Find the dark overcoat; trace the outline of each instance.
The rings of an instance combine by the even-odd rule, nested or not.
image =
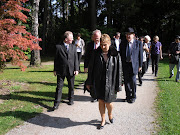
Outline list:
[[[122,73],[121,58],[119,54],[114,47],[110,46],[110,48],[108,52],[108,59],[106,63],[105,79],[105,83],[102,84],[102,77],[104,76],[102,71],[103,67],[103,58],[102,51],[101,47],[93,51],[92,55],[88,68],[88,77],[86,83],[88,85],[94,86],[92,90],[95,91],[97,97],[101,97],[101,94],[105,95],[104,96],[104,101],[107,102],[111,102],[115,100],[116,98],[117,92],[122,90]],[[101,88],[104,88],[103,93],[102,92]],[[101,86],[104,84],[105,84],[105,86]]]

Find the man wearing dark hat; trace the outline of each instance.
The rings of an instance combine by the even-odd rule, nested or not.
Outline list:
[[[172,42],[170,46],[168,51],[169,55],[169,61],[170,77],[168,78],[172,78],[174,76],[174,72],[173,70],[176,64],[177,70],[176,80],[175,78],[176,82],[179,82],[180,76],[180,56],[179,58],[180,52],[180,36],[178,35],[176,35],[175,38],[175,42]]]
[[[126,99],[128,103],[134,103],[136,99],[136,76],[138,72],[139,71],[141,70],[143,58],[143,54],[142,43],[139,41],[135,39],[135,33],[133,28],[128,28],[126,34],[126,40],[122,41],[120,48],[120,52],[122,61],[122,65],[123,69],[124,80],[126,95]]]

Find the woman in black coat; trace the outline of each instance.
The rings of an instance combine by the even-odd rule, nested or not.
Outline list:
[[[113,106],[112,102],[116,100],[117,94],[121,89],[122,79],[122,71],[121,60],[120,56],[114,47],[110,46],[111,44],[111,40],[108,34],[103,34],[101,38],[100,47],[94,51],[89,64],[88,71],[88,77],[86,83],[87,90],[88,89],[92,91],[93,90],[99,102],[99,110],[102,118],[101,125],[97,128],[101,129],[104,127],[105,123],[105,110],[107,107],[110,122],[113,123],[113,119],[112,112]]]

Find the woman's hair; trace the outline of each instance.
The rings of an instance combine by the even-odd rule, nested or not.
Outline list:
[[[146,35],[145,37],[150,43],[151,39],[149,35]]]
[[[109,42],[107,43],[111,44],[111,39],[109,35],[107,34],[103,34],[101,37],[100,41],[103,42]]]
[[[157,35],[153,37],[153,40],[157,39],[159,42],[159,37]]]

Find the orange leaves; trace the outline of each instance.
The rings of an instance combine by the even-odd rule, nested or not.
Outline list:
[[[39,46],[38,42],[42,40],[38,38],[37,38],[31,34],[32,33],[26,31],[26,27],[22,25],[17,24],[16,20],[18,19],[24,22],[26,22],[27,16],[24,15],[20,10],[29,11],[29,9],[26,9],[22,7],[22,3],[20,2],[25,2],[28,0],[17,0],[19,1],[13,0],[1,0],[2,2],[6,2],[0,7],[0,11],[2,12],[0,23],[0,61],[6,61],[7,59],[11,59],[12,64],[17,65],[21,68],[22,71],[26,69],[26,66],[23,65],[22,60],[26,60],[28,58],[27,57],[24,52],[30,48],[32,50],[39,50],[41,49]]]

